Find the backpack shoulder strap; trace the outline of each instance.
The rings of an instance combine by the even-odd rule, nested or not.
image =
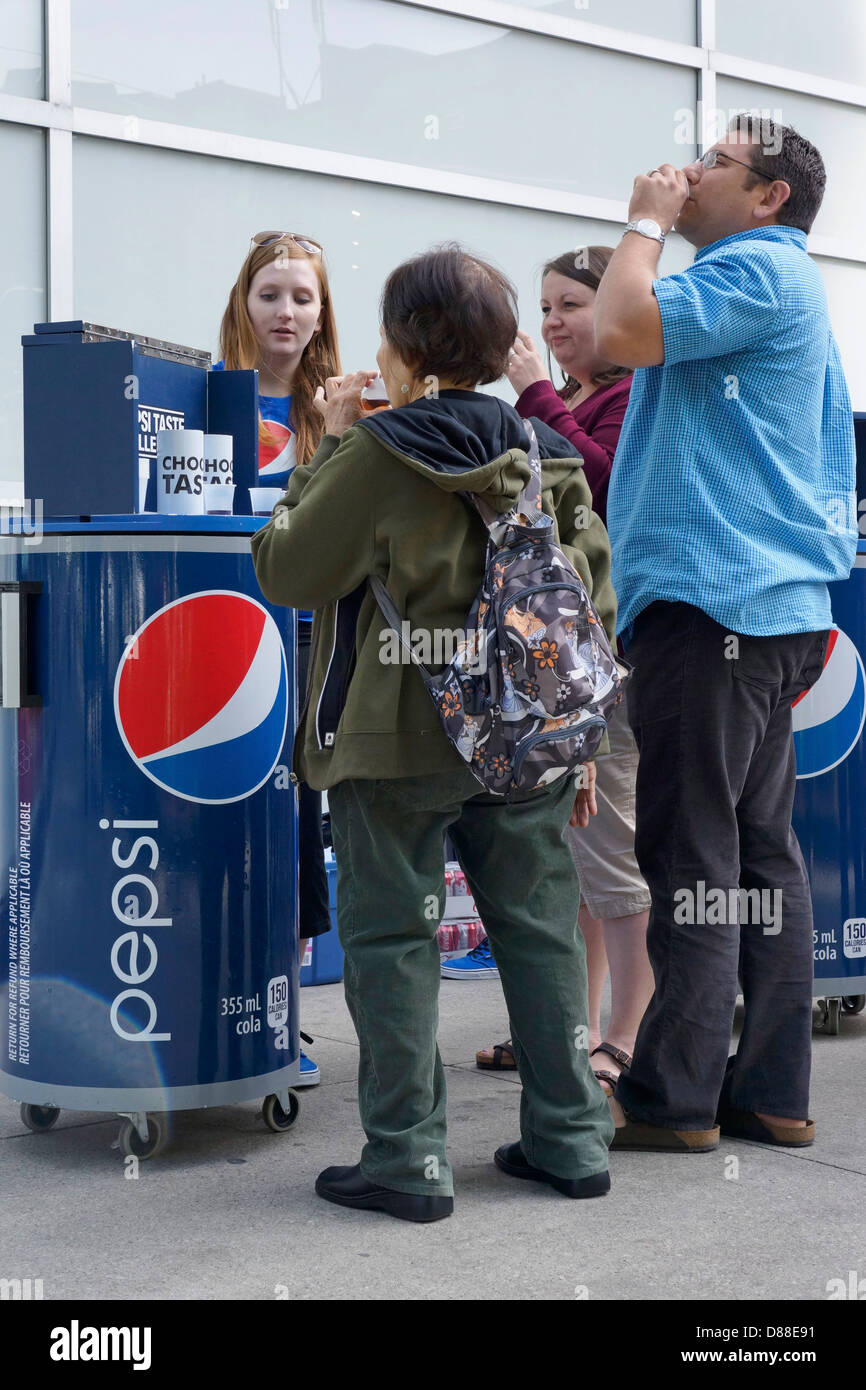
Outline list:
[[[378,576],[370,575],[369,582],[374,596],[389,626],[395,633],[403,649],[418,668],[426,684],[432,679],[430,673],[417,656],[407,638],[403,628],[403,620],[386,587]]]
[[[528,419],[523,422],[527,433],[527,456],[531,471],[529,480],[511,509],[506,513],[497,512],[477,494],[467,493],[461,494],[470,501],[478,512],[494,542],[498,543],[505,525],[520,518],[523,525],[535,526],[543,516],[542,497],[541,463],[537,438],[532,423]]]
[[[541,465],[537,437],[530,421],[525,420],[528,447],[527,454],[531,472],[529,481],[508,513],[498,513],[477,495],[470,492],[460,493],[477,510],[489,533],[494,545],[498,545],[507,525],[519,519],[521,525],[534,526],[545,516],[542,506]],[[403,628],[403,620],[380,577],[371,575],[368,581],[381,611],[412,662],[416,665],[427,685],[433,677],[413,650]]]

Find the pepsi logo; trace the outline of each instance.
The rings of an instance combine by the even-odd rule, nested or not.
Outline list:
[[[296,462],[295,451],[295,437],[293,432],[278,421],[264,420],[269,436],[268,440],[260,440],[258,466],[259,477],[263,478],[293,470]]]
[[[851,639],[841,629],[832,629],[822,672],[814,686],[794,702],[793,713],[794,738],[798,779],[814,777],[833,769],[848,756],[860,738],[866,716],[866,678],[862,659]]]
[[[130,638],[117,669],[114,691],[115,718],[122,741],[136,766],[161,788],[186,800],[203,803],[223,803],[241,800],[258,790],[273,772],[282,751],[288,718],[288,686],[285,653],[277,625],[261,604],[235,591],[203,591],[169,603],[150,617]]]

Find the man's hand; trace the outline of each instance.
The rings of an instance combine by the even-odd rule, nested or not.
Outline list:
[[[689,195],[689,184],[684,172],[669,164],[664,164],[648,175],[639,175],[635,180],[628,211],[628,221],[649,218],[657,222],[664,233],[668,233],[675,223],[680,210]]]
[[[598,810],[595,793],[596,777],[596,765],[594,761],[589,761],[582,766],[579,784],[569,824],[576,828],[586,828],[589,823],[589,817],[597,815]]]
[[[546,366],[530,336],[519,329],[511,351],[506,368],[506,373],[511,384],[519,397],[528,387],[536,382],[550,380]]]
[[[326,379],[324,387],[317,387],[313,403],[323,416],[326,434],[339,436],[365,415],[361,400],[361,392],[367,384],[376,378],[377,372],[364,371]]]

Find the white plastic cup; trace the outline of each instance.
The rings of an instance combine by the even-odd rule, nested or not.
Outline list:
[[[235,489],[235,484],[210,484],[204,488],[205,509],[207,514],[214,515],[231,515],[233,511],[233,501]]]
[[[361,393],[361,403],[364,410],[370,412],[390,407],[390,401],[386,387],[381,375],[377,375],[373,381],[364,387]]]
[[[203,476],[205,481],[212,485],[229,484],[233,483],[233,436],[229,435],[205,433],[203,443]]]
[[[253,515],[260,516],[270,515],[275,505],[284,495],[284,489],[277,487],[255,487],[249,489]]]
[[[205,486],[202,465],[204,434],[199,430],[175,430],[157,432],[156,484],[157,488],[157,512],[164,514],[203,515],[204,509],[203,490]]]

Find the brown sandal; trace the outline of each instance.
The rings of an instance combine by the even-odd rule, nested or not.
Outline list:
[[[620,1075],[629,1070],[633,1062],[633,1055],[629,1054],[622,1050],[616,1048],[611,1044],[603,1041],[590,1055],[590,1059],[599,1052],[606,1053],[619,1063],[621,1068],[621,1073],[616,1075],[607,1070],[599,1070],[593,1069],[594,1075],[601,1081],[607,1082],[611,1087],[610,1092],[603,1087],[605,1094],[609,1096],[613,1095]]]
[[[510,1039],[502,1043],[493,1046],[493,1059],[486,1058],[480,1050],[476,1055],[476,1064],[479,1069],[504,1070],[516,1069],[516,1063]],[[511,1060],[504,1060],[506,1056]]]

